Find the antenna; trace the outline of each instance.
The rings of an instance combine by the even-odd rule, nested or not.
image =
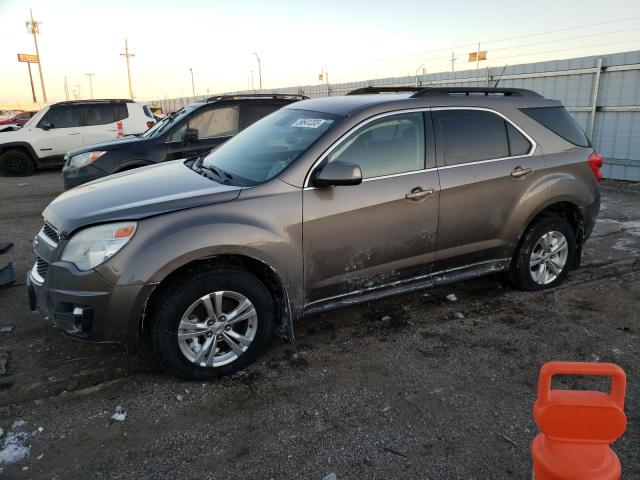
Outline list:
[[[503,74],[507,67],[507,65],[506,63],[496,82],[493,88],[496,88],[498,86],[499,82],[500,81]]]

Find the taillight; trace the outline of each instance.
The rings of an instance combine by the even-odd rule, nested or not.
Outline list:
[[[604,162],[604,158],[595,151],[588,157],[588,163],[592,171],[597,182],[600,182],[602,179],[602,175],[601,168]]]
[[[151,128],[155,123],[154,121],[147,121],[147,128]]]

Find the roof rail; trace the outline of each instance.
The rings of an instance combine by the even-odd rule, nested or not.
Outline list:
[[[368,86],[366,87],[358,88],[345,94],[348,95],[358,95],[373,94],[388,93],[411,92],[419,92],[425,89],[424,87],[406,86]]]
[[[300,100],[308,99],[310,97],[300,94],[287,94],[285,93],[281,94],[276,93],[272,94],[243,94],[221,95],[207,98],[205,101],[210,102],[226,100],[247,99],[256,98],[263,98],[280,99],[278,100],[287,99],[292,99],[296,98]]]
[[[83,100],[70,100],[57,102],[50,105],[72,105],[76,104],[97,103],[133,103],[134,101],[130,99],[87,99]]]
[[[445,96],[453,94],[459,94],[467,96],[474,94],[478,94],[486,96],[500,94],[504,96],[539,98],[544,98],[543,96],[532,90],[517,88],[502,88],[480,87],[438,87],[434,88],[425,88],[421,89],[412,95],[412,98],[432,96]]]

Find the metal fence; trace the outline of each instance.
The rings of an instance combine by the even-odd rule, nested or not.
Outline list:
[[[602,171],[606,178],[623,180],[640,181],[640,50],[604,55],[542,62],[455,72],[445,72],[414,76],[394,77],[336,84],[311,85],[269,89],[225,92],[229,94],[264,93],[301,93],[311,97],[342,95],[351,90],[371,85],[382,86],[416,85],[423,86],[493,86],[500,78],[500,86],[532,89],[546,97],[560,99],[593,140],[594,146],[607,159]],[[162,107],[164,111],[173,111],[195,101],[193,97],[154,101]],[[201,100],[207,97],[196,97]]]

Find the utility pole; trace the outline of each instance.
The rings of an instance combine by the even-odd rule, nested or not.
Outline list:
[[[75,88],[76,95],[76,99],[82,99],[81,92],[82,85],[81,84],[77,84],[75,85],[76,89]]]
[[[88,76],[89,80],[90,88],[90,99],[92,99],[94,98],[92,84],[92,76],[96,75],[94,74],[96,73],[87,73],[84,75]]]
[[[31,88],[33,101],[35,103],[37,103],[37,99],[36,97],[34,85],[32,76],[31,67],[30,68],[31,63],[29,62],[27,62]]]
[[[195,92],[194,79],[194,77],[193,70],[190,66],[189,70],[191,74],[192,86],[192,91],[194,102],[196,98]]]
[[[328,71],[328,67],[329,66],[325,65],[324,73],[325,77],[325,82],[327,89],[327,96],[330,96],[329,78]]]
[[[261,64],[261,60],[257,53],[254,52],[255,57],[256,55],[258,65],[259,75],[259,85],[260,91],[262,88],[262,83]]]
[[[451,56],[450,63],[451,61],[451,66],[452,70],[450,71],[454,72],[455,70],[454,66],[455,62],[458,59],[455,56],[453,51],[452,50]]]
[[[130,98],[133,100],[133,93],[131,79],[130,66],[130,62],[129,58],[135,56],[135,54],[129,53],[128,44],[128,40],[129,39],[125,38],[125,48],[124,53],[119,54],[124,57],[125,57],[126,61],[128,77],[129,93]]]
[[[64,78],[64,87],[65,95],[67,102],[69,99],[69,94],[68,81],[66,75]]]
[[[477,72],[479,70],[480,52],[480,41],[478,44],[476,58],[476,68]]]
[[[42,93],[43,97],[43,100],[46,104],[47,99],[42,68],[41,63],[38,45],[37,36],[40,32],[39,31],[39,27],[41,22],[34,20],[32,11],[30,8],[30,21],[25,21],[28,33],[33,34],[35,46],[36,54],[38,61],[38,66],[41,84]]]
[[[250,70],[251,85],[251,89],[253,90],[255,89],[254,84],[254,77],[253,70]]]
[[[418,66],[415,71],[415,79],[416,87],[420,85],[419,84],[418,78],[420,69],[424,67],[425,64],[422,64]]]

